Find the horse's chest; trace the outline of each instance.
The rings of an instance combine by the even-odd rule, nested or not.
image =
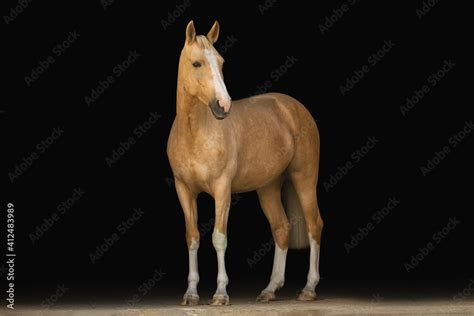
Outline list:
[[[226,165],[224,152],[213,147],[202,146],[196,148],[183,147],[179,150],[180,154],[174,159],[172,166],[174,174],[183,180],[188,183],[197,182],[207,182],[211,179],[218,177],[222,172]]]

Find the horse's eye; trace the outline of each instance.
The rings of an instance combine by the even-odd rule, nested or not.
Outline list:
[[[202,64],[199,62],[194,62],[192,65],[197,68],[197,67],[201,67]]]

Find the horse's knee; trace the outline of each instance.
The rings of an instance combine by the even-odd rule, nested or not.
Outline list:
[[[186,237],[187,245],[189,250],[195,250],[199,248],[200,241],[200,237],[199,232],[196,233],[192,232],[188,232],[186,233]]]
[[[218,231],[214,231],[213,235],[212,236],[212,240],[214,247],[217,251],[222,250],[226,250],[227,246],[227,236],[224,234]]]

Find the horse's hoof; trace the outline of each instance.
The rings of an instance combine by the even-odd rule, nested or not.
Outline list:
[[[300,301],[312,301],[316,299],[316,295],[315,291],[304,290],[303,289],[299,295],[298,294],[297,300]]]
[[[229,296],[227,295],[221,295],[215,294],[217,295],[214,295],[212,300],[210,304],[212,306],[225,306],[230,304]]]
[[[185,294],[181,303],[181,305],[189,306],[193,305],[197,305],[199,301],[199,295],[193,294]]]
[[[264,302],[266,303],[275,300],[275,294],[273,292],[263,291],[262,291],[258,297],[256,299],[257,302]]]

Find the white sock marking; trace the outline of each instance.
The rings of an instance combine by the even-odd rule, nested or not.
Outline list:
[[[283,286],[285,277],[285,269],[287,253],[288,249],[282,250],[275,242],[275,249],[273,267],[270,281],[268,285],[264,290],[266,292],[270,292],[274,293],[277,290]]]
[[[316,240],[312,238],[311,234],[308,234],[310,245],[310,255],[309,270],[307,279],[307,283],[304,289],[310,291],[314,291],[316,286],[319,282],[320,278],[319,271],[319,261],[320,247],[316,241]]]
[[[197,254],[199,246],[199,242],[193,239],[191,243],[191,245],[188,250],[189,258],[189,265],[188,284],[188,288],[185,294],[189,294],[198,295],[197,290],[197,285],[199,281],[198,264],[198,258]]]
[[[217,231],[214,231],[212,238],[215,249],[217,254],[218,266],[217,286],[216,295],[227,295],[226,288],[228,281],[228,277],[226,272],[225,261],[225,253],[227,246],[227,236]]]

